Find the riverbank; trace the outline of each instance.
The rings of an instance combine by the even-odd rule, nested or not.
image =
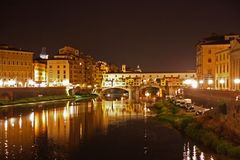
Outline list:
[[[234,144],[232,141],[228,140],[221,135],[216,134],[216,133],[209,128],[204,128],[202,124],[198,121],[194,114],[189,113],[185,113],[181,108],[175,106],[169,102],[164,100],[159,102],[158,102],[154,105],[155,111],[156,111],[158,120],[159,120],[167,125],[171,126],[175,128],[184,134],[188,137],[197,142],[202,144],[216,152],[217,154],[221,154],[229,156],[236,158],[240,158],[240,145]]]
[[[71,96],[61,95],[51,96],[47,96],[35,97],[27,98],[16,100],[0,100],[0,107],[5,107],[13,105],[19,105],[32,104],[42,102],[60,101],[65,100],[73,100],[77,101],[90,99],[95,98],[98,96],[95,94],[78,94],[80,95]]]

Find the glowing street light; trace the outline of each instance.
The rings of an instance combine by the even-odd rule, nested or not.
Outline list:
[[[34,86],[35,84],[36,83],[32,80],[28,80],[28,85],[30,86]]]
[[[225,80],[224,79],[220,79],[219,83],[222,84],[226,83],[225,82]]]
[[[3,80],[0,80],[0,87],[2,87],[4,83]]]
[[[199,83],[202,84],[205,82],[203,80],[199,80]]]
[[[16,85],[16,81],[12,79],[11,80],[10,79],[8,83],[9,85],[10,86],[15,86]]]
[[[240,79],[234,79],[234,83],[237,84],[239,84],[240,83]]]
[[[211,79],[209,79],[208,82],[209,85],[213,84],[213,80]]]

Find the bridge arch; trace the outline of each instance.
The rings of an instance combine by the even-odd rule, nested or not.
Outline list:
[[[122,87],[110,87],[106,88],[102,88],[101,93],[103,93],[105,91],[112,89],[117,89],[124,90],[130,92],[131,91],[130,88]]]
[[[161,97],[165,94],[165,88],[160,86],[159,84],[143,84],[145,85],[141,85],[139,88],[139,96],[141,97],[145,97],[146,95],[147,94],[142,92],[144,92],[145,89],[145,91],[146,92],[145,88],[146,89],[155,88],[158,90],[155,90],[155,94],[153,90],[153,92],[154,94],[150,96],[154,96]]]

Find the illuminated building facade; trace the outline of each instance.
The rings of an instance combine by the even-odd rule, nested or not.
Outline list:
[[[98,86],[102,86],[101,85],[103,79],[103,75],[109,72],[109,65],[105,62],[101,61],[97,61],[99,62],[96,62],[96,67],[95,67],[96,69],[94,79],[94,84]]]
[[[85,64],[83,59],[82,59],[78,50],[71,47],[66,46],[63,48],[59,49],[59,54],[54,56],[54,59],[50,60],[47,61],[47,62],[48,82],[50,86],[61,85],[66,85],[69,83],[82,85],[85,81]]]
[[[48,60],[47,63],[47,72],[48,82],[49,86],[59,86],[67,84],[70,82],[70,65],[68,60],[62,60],[56,59],[58,60]]]
[[[33,79],[33,65],[32,67],[33,61],[33,52],[13,48],[7,45],[1,45],[0,48],[0,87],[13,87],[20,86],[18,87],[28,86],[28,81]]]
[[[216,60],[215,79],[215,89],[229,89],[231,84],[230,75],[230,49],[227,49],[216,53]]]
[[[35,60],[33,63],[33,68],[34,76],[33,80],[37,83],[35,84],[40,84],[38,85],[45,83],[46,83],[46,75],[47,77],[46,70],[46,64],[44,63],[39,62]]]
[[[231,40],[230,61],[230,76],[231,82],[230,80],[231,87],[230,89],[236,90],[240,90],[240,39],[236,39],[232,41]]]
[[[96,74],[96,66],[95,61],[91,56],[87,55],[83,55],[81,56],[83,60],[85,65],[84,64],[84,68],[83,66],[85,72],[84,77],[85,81],[84,81],[85,86],[90,86],[91,88],[94,84],[94,78]]]
[[[222,36],[214,35],[214,36],[207,38],[204,39],[200,42],[197,45],[196,65],[197,77],[202,88],[215,88],[215,87],[219,88],[220,86],[224,88],[228,88],[229,82],[228,83],[223,85],[223,80],[221,80],[222,85],[219,85],[220,81],[219,82],[219,78],[224,78],[229,79],[229,72],[230,68],[229,67],[227,72],[226,70],[229,65],[226,64],[229,63],[229,56],[226,56],[227,53],[225,51],[229,49],[231,40],[239,38],[239,35],[228,35]],[[224,69],[224,75],[220,72],[220,68]],[[225,55],[225,60],[219,58],[224,55]],[[218,69],[217,71],[216,73],[216,69]],[[217,72],[217,76],[216,78],[216,74]],[[217,62],[215,61],[218,60]],[[224,77],[219,77],[222,76]]]
[[[173,95],[175,94],[176,89],[183,87],[186,87],[186,85],[183,81],[188,80],[196,81],[196,73],[194,72],[184,72],[178,73],[180,72],[168,73],[155,73],[157,72],[151,73],[142,72],[134,73],[130,73],[124,72],[126,73],[107,73],[103,75],[102,88],[130,88],[135,87],[137,88],[147,86],[152,86],[168,90],[168,94]],[[198,86],[193,86],[196,87]]]

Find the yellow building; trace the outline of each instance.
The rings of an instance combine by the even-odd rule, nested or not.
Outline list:
[[[71,47],[66,46],[63,48],[59,49],[59,53],[53,57],[55,58],[51,60],[48,60],[47,64],[48,80],[48,84],[54,86],[65,85],[69,83],[76,85],[81,85],[85,83],[85,64],[83,59],[80,55],[79,50],[75,49]]]
[[[230,76],[231,82],[230,80],[231,84],[230,82],[231,86],[230,89],[236,90],[240,90],[240,39],[236,39],[236,40],[231,41],[230,60],[230,68],[231,68],[230,72]]]
[[[47,81],[50,87],[51,86],[58,86],[67,85],[68,83],[72,83],[72,80],[70,76],[70,64],[68,60],[62,60],[56,59],[58,60],[48,60],[47,63],[47,74],[48,76]]]
[[[216,53],[216,58],[215,63],[216,61],[215,78],[215,89],[229,89],[231,84],[230,75],[230,48]]]
[[[103,79],[103,74],[105,74],[109,72],[109,65],[105,62],[101,61],[97,61],[99,62],[96,62],[95,70],[94,83],[96,85],[100,87]]]
[[[33,52],[19,49],[12,48],[6,45],[2,45],[1,47],[0,45],[0,87],[6,86],[7,87],[26,86],[28,86],[28,82],[33,79],[33,65],[32,67],[33,59]]]
[[[46,74],[47,76],[46,69],[46,64],[44,63],[38,62],[36,59],[33,63],[34,76],[33,80],[37,83],[36,84],[40,85],[40,84],[44,85],[45,82],[46,84]]]
[[[197,73],[197,77],[202,88],[215,88],[215,87],[219,88],[220,86],[221,85],[215,83],[220,83],[219,78],[229,78],[229,69],[228,67],[228,72],[226,72],[227,68],[228,65],[225,63],[229,63],[229,59],[227,59],[228,57],[224,51],[228,50],[230,47],[230,41],[239,37],[238,35],[234,35],[216,36],[216,35],[205,39],[197,44],[196,66]],[[229,85],[229,82],[223,85],[223,87],[228,88],[227,85]],[[220,73],[220,68],[225,71],[224,74]],[[220,61],[220,57],[224,58],[223,57],[224,54],[225,56],[225,60],[221,59]],[[217,78],[216,75],[216,69],[219,69],[217,73]],[[217,59],[216,55],[218,55],[218,59]],[[216,60],[218,60],[219,61],[217,63]],[[218,64],[218,66],[215,65]],[[222,80],[221,83],[223,82]]]

